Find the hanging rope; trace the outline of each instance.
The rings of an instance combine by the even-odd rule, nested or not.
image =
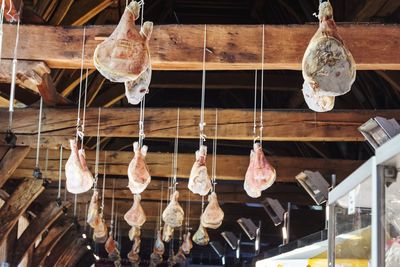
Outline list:
[[[84,58],[85,52],[86,32],[86,27],[84,27],[83,30],[82,47],[81,62],[80,81],[79,87],[78,102],[77,120],[76,127],[76,142],[78,142],[78,137],[82,136],[81,127],[80,115],[81,101],[82,88],[83,76]]]
[[[103,217],[104,207],[105,192],[105,188],[106,172],[106,163],[107,157],[107,153],[105,150],[104,155],[104,163],[103,178],[103,182],[102,195],[102,199],[100,211],[101,217]]]
[[[110,230],[111,234],[113,232],[114,222],[114,199],[115,183],[115,179],[113,179],[113,184],[112,199],[111,215]]]
[[[45,161],[45,177],[48,177],[48,164],[49,150],[50,149],[46,148]]]
[[[88,207],[88,203],[85,203],[85,218],[84,222],[85,220],[84,225],[84,231],[86,234],[87,224],[87,220],[88,210],[89,212]]]
[[[40,152],[40,147],[41,129],[42,119],[43,103],[43,99],[41,96],[40,101],[39,115],[38,122],[38,129],[36,155],[36,161],[34,170],[33,175],[35,178],[40,179],[42,178],[42,174],[40,170],[39,164]]]
[[[114,235],[113,237],[115,241],[117,238],[117,232],[119,227],[118,222],[118,214],[119,216],[118,211],[118,205],[116,206],[115,217],[115,226]]]
[[[264,86],[264,55],[265,37],[265,26],[263,23],[262,38],[262,51],[261,55],[262,59],[261,68],[261,87],[260,92],[261,90],[260,109],[260,127],[259,129],[260,143],[262,146],[263,130],[263,111],[264,93],[263,94]]]
[[[58,184],[58,188],[57,201],[58,205],[61,205],[61,186],[62,170],[63,154],[63,147],[61,144],[60,148],[60,152],[59,167],[59,171]]]
[[[206,139],[206,135],[204,133],[204,128],[205,124],[204,119],[205,99],[205,89],[206,69],[205,65],[206,57],[206,49],[207,31],[207,27],[205,24],[204,29],[204,35],[203,54],[203,63],[202,82],[201,102],[201,103],[200,124],[199,122],[200,138],[200,147],[201,147]]]
[[[161,231],[162,225],[162,214],[163,198],[163,186],[164,182],[161,182],[161,194],[160,203],[159,208],[160,206],[159,215],[159,228]]]
[[[180,110],[178,107],[177,114],[177,118],[176,135],[174,144],[174,148],[173,165],[173,179],[172,183],[173,189],[173,194],[176,190],[177,180],[177,168],[178,154],[178,150],[179,132],[179,126],[180,114]]]
[[[1,63],[2,51],[3,35],[3,25],[4,17],[5,5],[5,1],[2,1],[0,11],[0,61]]]
[[[87,95],[88,79],[88,69],[86,69],[86,77],[85,81],[84,98],[83,113],[82,128],[81,126],[82,131],[81,140],[81,149],[83,149],[84,138],[85,132],[85,128],[86,110]]]
[[[16,83],[16,79],[17,55],[19,40],[19,39],[20,19],[18,17],[17,24],[17,28],[15,45],[14,50],[12,65],[12,76],[10,92],[9,107],[9,119],[8,130],[11,131],[12,129],[12,125],[14,108],[15,90]]]
[[[145,137],[144,128],[144,120],[145,102],[145,95],[140,103],[140,109],[139,126],[139,147],[142,147],[143,145],[143,141]]]
[[[75,218],[76,218],[77,210],[77,194],[74,194],[74,213],[73,213]]]
[[[217,146],[218,128],[218,111],[216,108],[215,119],[215,136],[213,142],[213,150],[212,169],[212,181],[213,187],[212,192],[215,192],[216,180],[216,168]]]
[[[257,76],[257,70],[255,70],[255,77],[254,94],[254,103],[253,120],[253,142],[254,144],[259,137],[257,135],[257,85],[258,81]]]
[[[201,214],[203,214],[204,210],[204,196],[202,196],[201,209]]]
[[[144,11],[145,1],[143,0],[140,1],[141,7],[141,27],[143,27],[144,19]]]
[[[190,193],[191,193],[189,189],[189,192],[186,210],[186,234],[189,230],[190,228],[190,207],[191,197]]]
[[[97,132],[96,150],[95,171],[95,176],[93,189],[96,190],[97,188],[98,177],[99,171],[99,162],[100,144],[100,122],[101,112],[101,108],[99,107],[98,111],[98,115]]]

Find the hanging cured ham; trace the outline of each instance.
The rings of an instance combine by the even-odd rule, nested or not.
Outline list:
[[[356,74],[356,67],[355,62],[350,51],[346,48],[342,39],[338,33],[336,25],[333,16],[333,10],[329,1],[325,0],[320,0],[319,13],[319,28],[312,38],[305,52],[302,63],[302,73],[305,81],[303,85],[303,92],[308,106],[315,111],[320,112],[331,110],[334,104],[334,97],[345,94],[350,91],[351,87],[355,80]]]
[[[216,229],[221,225],[224,217],[224,213],[220,207],[218,202],[216,193],[214,192],[213,192],[209,195],[208,200],[209,202],[200,219],[202,225],[207,228]]]
[[[186,262],[186,257],[181,247],[178,250],[177,254],[174,255],[174,262],[177,264],[182,264]]]
[[[163,231],[162,241],[167,242],[168,242],[172,239],[174,231],[174,228],[168,225],[169,224],[164,224]]]
[[[102,216],[99,216],[95,225],[93,232],[93,240],[97,243],[102,243],[106,242],[108,235],[108,231],[107,226],[103,218],[100,217]]]
[[[133,241],[135,237],[140,237],[141,233],[140,227],[132,226],[129,232],[128,231],[128,236],[131,241]]]
[[[211,181],[208,175],[207,170],[206,164],[207,148],[206,146],[201,146],[199,150],[195,152],[196,160],[193,165],[190,174],[189,180],[188,187],[193,193],[198,194],[203,196],[207,195],[211,188]]]
[[[193,244],[191,238],[191,234],[192,233],[188,232],[187,233],[183,235],[183,242],[181,246],[182,252],[183,250],[184,254],[188,255],[193,247]]]
[[[171,196],[170,201],[168,205],[163,212],[162,217],[164,223],[173,228],[176,228],[181,226],[184,218],[184,212],[178,201],[179,196],[179,192],[175,191]]]
[[[150,255],[150,262],[149,266],[151,267],[155,267],[159,264],[161,264],[163,260],[162,256],[161,256],[158,254],[154,252]]]
[[[150,66],[137,80],[125,82],[125,94],[129,103],[133,105],[136,105],[140,103],[145,95],[149,92],[149,87],[151,80],[152,70]]]
[[[198,245],[203,246],[207,245],[209,242],[209,237],[206,229],[200,224],[198,229],[196,232],[193,236],[192,240]]]
[[[66,183],[66,187],[67,191],[73,194],[78,194],[83,193],[87,191],[92,188],[94,181],[93,176],[88,168],[86,163],[85,154],[83,149],[78,150],[77,145],[74,139],[70,140],[71,153],[66,163],[65,167]]]
[[[134,195],[134,201],[133,205],[124,216],[125,221],[131,226],[134,226],[139,228],[144,224],[146,220],[146,216],[142,207],[140,203],[141,199],[140,195]]]
[[[147,153],[148,147],[144,145],[141,149],[139,146],[139,142],[135,142],[133,145],[135,155],[129,165],[128,170],[128,174],[129,182],[128,186],[133,194],[139,194],[143,192],[151,181],[151,176],[150,176],[148,167],[145,161],[145,158]]]
[[[136,80],[149,68],[150,64],[149,42],[153,27],[153,22],[145,22],[139,32],[135,25],[135,20],[139,19],[140,9],[140,4],[133,0],[125,9],[120,21],[113,33],[96,47],[94,54],[94,65],[101,74],[112,82],[127,82]]]
[[[136,237],[133,244],[132,248],[128,254],[127,255],[129,262],[133,263],[134,264],[139,264],[140,262],[140,256],[139,256],[141,240],[140,237]]]
[[[110,234],[105,244],[105,248],[107,253],[108,253],[109,258],[113,260],[114,261],[118,261],[120,258],[120,254],[119,250],[117,246],[117,243],[113,238],[112,234]]]
[[[93,228],[95,228],[99,222],[99,210],[98,191],[96,190],[94,190],[91,199],[88,210],[87,221],[88,224]]]
[[[274,168],[270,164],[267,160],[265,156],[260,143],[254,143],[253,149],[250,155],[250,161],[245,177],[244,188],[247,193],[250,197],[256,198],[261,196],[261,192],[266,189],[270,187],[274,182],[276,178],[276,172]]]
[[[153,252],[158,254],[162,256],[163,255],[165,251],[165,247],[164,244],[161,239],[161,232],[159,229],[157,232],[157,237],[154,245]]]

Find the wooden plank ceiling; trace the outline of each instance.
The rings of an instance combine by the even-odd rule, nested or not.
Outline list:
[[[295,183],[294,176],[304,169],[319,170],[327,179],[335,173],[340,181],[372,154],[356,128],[371,117],[380,116],[400,120],[400,47],[397,40],[400,35],[400,2],[395,0],[364,1],[332,0],[340,33],[354,56],[357,64],[357,79],[350,93],[336,99],[335,111],[327,113],[313,113],[306,108],[301,91],[302,78],[300,70],[303,53],[317,26],[313,13],[317,11],[317,1],[267,0],[246,1],[238,0],[180,0],[172,1],[146,0],[144,18],[155,23],[150,46],[154,71],[150,91],[146,99],[145,124],[145,143],[149,145],[148,161],[153,180],[142,196],[142,203],[148,219],[142,230],[141,262],[145,265],[152,250],[154,231],[159,218],[160,198],[165,208],[167,180],[171,175],[171,165],[177,108],[180,107],[180,141],[178,161],[178,188],[182,205],[189,214],[190,225],[195,231],[201,211],[201,197],[188,193],[187,180],[198,143],[198,131],[201,81],[203,24],[207,24],[207,71],[206,88],[206,131],[209,149],[213,137],[215,108],[219,109],[217,172],[217,193],[226,218],[220,229],[209,231],[211,239],[221,241],[220,232],[225,230],[240,233],[237,218],[246,217],[262,222],[261,248],[265,250],[281,244],[280,230],[272,224],[259,202],[266,197],[278,198],[284,206],[289,202],[295,204],[291,216],[291,238],[299,238],[324,228],[324,211],[314,207],[311,198]],[[124,9],[125,1],[95,0],[74,0],[50,1],[24,0],[22,10],[22,23],[18,54],[16,100],[29,107],[15,111],[13,127],[19,145],[36,147],[39,93],[45,101],[39,164],[45,178],[51,181],[45,190],[41,187],[31,192],[32,198],[28,200],[21,192],[26,185],[40,183],[31,179],[36,160],[36,152],[25,147],[10,148],[0,145],[0,178],[3,187],[0,196],[7,200],[5,207],[14,207],[22,196],[23,204],[9,219],[2,217],[2,231],[10,234],[6,243],[24,243],[23,247],[10,262],[19,262],[23,255],[32,255],[32,266],[61,263],[66,266],[90,266],[94,259],[85,249],[76,228],[72,226],[72,208],[65,215],[49,212],[58,196],[59,146],[69,147],[68,139],[74,136],[79,95],[82,33],[86,26],[85,68],[89,68],[85,148],[90,169],[94,171],[98,107],[102,107],[100,165],[106,157],[105,220],[110,223],[113,186],[119,223],[119,234],[123,259],[132,245],[127,238],[128,226],[121,217],[132,205],[132,196],[127,186],[126,168],[133,155],[131,147],[138,134],[139,108],[130,106],[125,99],[123,85],[109,82],[93,69],[92,56],[95,46],[114,29]],[[265,23],[265,72],[263,100],[267,109],[264,113],[264,148],[268,158],[277,170],[277,182],[258,199],[249,198],[243,190],[243,179],[247,166],[252,142],[254,70],[261,68],[261,25]],[[16,25],[4,24],[2,59],[0,63],[0,105],[8,104]],[[36,249],[21,240],[13,240],[19,215],[29,218],[32,226],[43,224],[43,229],[27,228],[31,240],[43,232],[42,241]],[[219,264],[219,259],[211,248],[195,246],[188,260],[194,264]],[[90,191],[77,197],[76,219],[84,226],[86,209],[91,196]],[[7,127],[8,111],[4,107],[0,112],[0,144]],[[65,192],[65,174],[62,172],[61,197],[65,206],[74,201],[74,196]],[[242,246],[242,262],[249,261],[254,254],[252,244]],[[228,266],[233,266],[234,251],[226,249]],[[11,12],[15,16],[22,1],[13,0]],[[95,246],[96,252],[104,259],[108,256],[102,246]],[[175,248],[179,241],[179,231],[175,231]],[[63,166],[70,152],[64,149]],[[211,169],[211,152],[210,148],[208,165]],[[44,220],[42,214],[54,214]],[[359,21],[379,23],[354,24]],[[100,167],[100,184],[104,170]],[[8,214],[3,208],[1,214]]]

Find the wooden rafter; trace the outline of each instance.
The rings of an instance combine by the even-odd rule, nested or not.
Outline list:
[[[82,25],[86,23],[109,6],[114,3],[114,0],[92,0],[88,2],[84,1],[76,1],[72,6],[69,11],[70,15],[65,17],[62,22],[63,25],[70,25],[77,26]]]
[[[79,261],[87,252],[86,246],[84,240],[81,238],[77,238],[71,243],[67,246],[65,250],[59,258],[56,266],[60,266],[71,267],[76,266],[76,265]]]
[[[208,53],[206,68],[211,70],[260,69],[261,41],[261,26],[247,25],[207,25],[207,47],[212,53]],[[400,25],[354,25],[348,24],[339,26],[339,31],[353,55],[359,70],[400,69],[400,48],[397,42],[397,38],[400,34]],[[82,28],[67,28],[47,26],[22,25],[20,31],[21,35],[26,37],[20,40],[20,46],[26,48],[19,51],[18,57],[30,60],[44,60],[51,68],[80,68]],[[153,66],[153,70],[202,70],[202,43],[204,25],[161,25],[154,28],[150,45]],[[316,29],[316,25],[277,26],[267,25],[265,31],[266,44],[265,49],[265,69],[300,69],[303,55],[308,43]],[[86,40],[85,67],[94,68],[92,58],[94,50],[102,37],[110,35],[115,26],[93,26],[86,30]],[[3,58],[12,59],[13,44],[15,29],[15,25],[4,25],[4,39]]]
[[[0,210],[0,245],[5,240],[10,232],[17,222],[19,217],[25,212],[28,207],[41,193],[44,189],[42,180],[38,180],[29,178],[22,182],[7,200]]]
[[[72,221],[65,218],[58,222],[50,228],[47,234],[40,243],[38,247],[36,247],[32,256],[32,261],[31,266],[43,266],[43,264],[48,252],[53,250],[53,249],[57,244],[63,237],[73,226]]]
[[[51,201],[48,205],[38,216],[38,217],[31,221],[28,227],[17,241],[15,247],[12,263],[13,266],[17,266],[28,252],[33,247],[35,242],[44,232],[52,224],[64,213],[65,209],[71,206],[69,202],[64,203],[59,206],[55,201]]]
[[[59,94],[55,87],[51,77],[49,74],[45,74],[42,78],[42,83],[38,85],[38,89],[40,93],[43,98],[43,100],[47,106],[55,106],[72,105],[72,102],[68,99]]]
[[[364,139],[357,129],[362,124],[372,117],[379,116],[390,118],[400,119],[400,110],[359,110],[357,111],[339,111],[327,113],[317,113],[305,111],[264,111],[264,140],[279,141],[363,141]],[[55,148],[61,144],[68,146],[68,139],[75,136],[76,126],[76,108],[47,108],[43,110],[42,133],[42,145]],[[102,122],[100,130],[100,137],[133,137],[138,136],[139,109],[135,108],[103,108],[102,113]],[[228,140],[253,140],[252,128],[253,122],[253,110],[228,109],[218,110],[219,118],[218,138]],[[175,138],[176,118],[177,109],[171,108],[147,108],[145,116],[145,129],[146,137],[153,138]],[[39,110],[35,108],[17,109],[14,113],[13,131],[18,135],[17,142],[34,147],[37,140],[31,137],[37,133],[37,125],[31,122],[37,120]],[[180,110],[180,138],[187,139],[197,139],[200,113],[197,109],[185,109]],[[85,136],[97,136],[97,130],[98,108],[87,108],[86,113]],[[205,122],[210,123],[215,121],[215,109],[205,109]],[[0,120],[0,133],[4,133],[4,129],[7,129],[7,120]],[[214,132],[213,127],[205,127],[205,133],[211,137]],[[5,109],[0,109],[0,117],[6,117],[9,112]]]
[[[319,171],[324,174],[330,174],[335,170],[339,179],[343,179],[355,169],[362,164],[362,161],[346,160],[340,160],[309,158],[273,157],[268,157],[268,159],[278,172],[277,182],[295,182],[294,178],[297,174],[305,169],[314,169],[317,165]],[[231,180],[242,181],[249,162],[249,156],[227,155],[217,155],[217,178],[223,180]],[[127,167],[134,156],[133,152],[115,151],[107,151],[107,166],[106,171],[107,175],[122,176],[127,176]],[[153,177],[159,177],[168,178],[171,174],[171,164],[172,154],[168,153],[150,153],[145,157]],[[187,179],[189,176],[191,167],[195,159],[194,153],[192,154],[179,154],[178,158],[179,165],[177,177]],[[59,159],[59,152],[56,150],[49,150],[47,178],[51,179],[55,181],[58,179]],[[35,153],[32,152],[22,163],[12,176],[15,178],[22,178],[31,173],[31,171],[35,164]],[[94,170],[95,160],[95,151],[86,151],[87,164],[92,171]],[[104,161],[104,151],[101,151],[99,158],[100,166]],[[207,162],[207,166],[211,171],[211,157]],[[69,156],[69,153],[64,153],[64,163]],[[100,167],[99,173],[103,174],[103,169]],[[44,160],[39,164],[44,167]],[[338,170],[337,166],[342,166]]]
[[[52,25],[60,25],[60,24],[65,17],[73,3],[74,3],[74,0],[61,0],[61,2],[55,11],[49,22]]]
[[[13,174],[23,160],[28,154],[31,148],[27,147],[17,147],[13,148],[10,148],[0,161],[0,189],[4,184]]]

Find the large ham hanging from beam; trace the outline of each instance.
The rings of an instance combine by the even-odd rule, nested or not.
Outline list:
[[[139,19],[140,9],[140,4],[133,0],[125,9],[120,21],[113,33],[105,40],[96,47],[94,54],[94,65],[101,74],[112,82],[129,82],[137,79],[150,67],[150,56],[148,44],[153,27],[153,22],[145,22],[139,33],[135,25],[135,20]]]
[[[206,162],[207,150],[207,146],[201,146],[199,150],[195,154],[196,160],[193,165],[191,170],[189,179],[188,188],[194,193],[203,196],[207,195],[211,188],[212,187],[210,179],[207,172]]]
[[[213,229],[217,229],[222,223],[224,217],[224,213],[220,207],[218,202],[216,193],[214,192],[213,192],[209,195],[208,200],[209,202],[206,208],[200,218],[201,223],[204,227]]]
[[[310,109],[319,112],[328,111],[332,109],[334,104],[334,97],[345,94],[350,90],[356,76],[356,67],[355,62],[350,51],[346,48],[342,39],[338,33],[336,25],[333,16],[333,10],[331,4],[326,0],[320,0],[319,11],[319,28],[312,38],[305,52],[302,63],[302,73],[305,81],[303,85],[303,94]]]
[[[141,199],[140,195],[135,194],[134,197],[134,201],[133,205],[124,216],[125,221],[131,226],[134,226],[139,228],[144,224],[146,220],[146,216],[142,207],[140,203]]]
[[[83,149],[78,150],[77,145],[74,139],[70,140],[71,153],[66,163],[65,167],[66,183],[66,187],[67,191],[73,194],[78,194],[83,193],[87,191],[92,188],[94,181],[93,176],[88,168],[86,163],[85,154]]]
[[[176,191],[170,196],[170,201],[168,205],[165,209],[162,214],[162,218],[165,224],[173,228],[176,228],[181,226],[184,218],[184,212],[178,201],[179,193],[180,192]]]

